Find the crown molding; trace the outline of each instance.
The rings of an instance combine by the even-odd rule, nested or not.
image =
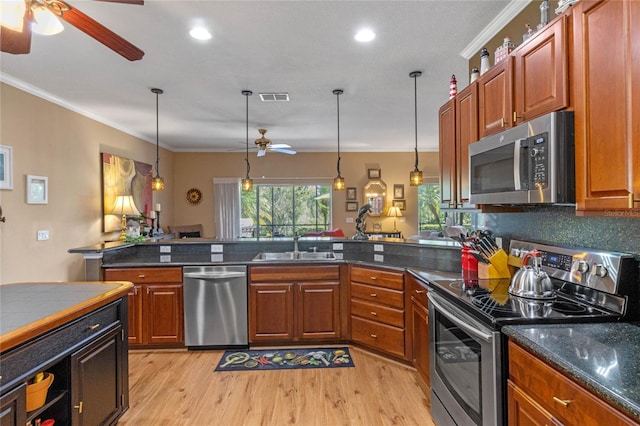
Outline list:
[[[525,8],[530,4],[532,0],[511,0],[507,6],[473,39],[467,47],[460,52],[460,56],[467,60],[471,59],[474,55],[484,47],[489,40],[490,40],[520,13]]]

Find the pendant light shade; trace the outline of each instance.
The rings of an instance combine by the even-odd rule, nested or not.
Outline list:
[[[344,179],[341,175],[340,168],[340,159],[341,161],[340,152],[340,117],[339,100],[339,96],[344,93],[342,89],[335,89],[332,93],[336,95],[337,105],[337,135],[338,147],[337,170],[337,176],[334,178],[333,187],[334,190],[345,190],[345,183]]]
[[[418,71],[414,71],[409,74],[410,77],[414,79],[414,94],[415,128],[415,161],[414,170],[410,172],[410,186],[418,186],[422,185],[423,181],[423,176],[422,171],[419,170],[418,165],[418,159],[417,136],[417,78],[421,76],[422,72]]]
[[[242,180],[242,191],[251,191],[253,188],[253,182],[249,175],[250,170],[249,155],[249,139],[248,134],[249,130],[248,119],[248,97],[252,96],[253,92],[249,90],[243,90],[242,93],[246,98],[246,155],[245,159],[246,165],[246,176]]]
[[[152,87],[151,92],[156,94],[156,174],[152,181],[151,187],[155,191],[163,191],[165,186],[163,178],[159,175],[159,115],[158,100],[159,94],[163,93],[163,89],[153,88]]]

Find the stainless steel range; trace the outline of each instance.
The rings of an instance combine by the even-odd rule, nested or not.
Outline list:
[[[506,425],[506,388],[507,368],[505,339],[501,336],[500,327],[509,324],[617,321],[621,319],[638,320],[640,307],[639,298],[638,263],[630,254],[558,247],[515,240],[510,245],[511,259],[517,261],[533,250],[540,252],[542,269],[551,279],[555,293],[554,298],[534,299],[511,296],[508,291],[510,280],[436,281],[430,283],[429,303],[432,403],[432,416],[438,425]]]

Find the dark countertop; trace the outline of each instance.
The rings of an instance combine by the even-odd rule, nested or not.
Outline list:
[[[132,286],[130,282],[58,282],[54,283],[21,283],[0,285],[0,351],[3,352],[64,323],[70,321],[126,295]]]
[[[563,324],[507,326],[501,329],[508,337],[592,392],[640,423],[640,324],[614,322],[594,324]]]

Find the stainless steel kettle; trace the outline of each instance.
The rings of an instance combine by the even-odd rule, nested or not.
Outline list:
[[[541,253],[536,250],[533,250],[525,255],[522,261],[522,267],[513,277],[510,285],[507,291],[513,296],[541,300],[555,298],[555,291],[550,278],[541,268]],[[533,267],[527,264],[530,258],[534,258],[534,263]]]

